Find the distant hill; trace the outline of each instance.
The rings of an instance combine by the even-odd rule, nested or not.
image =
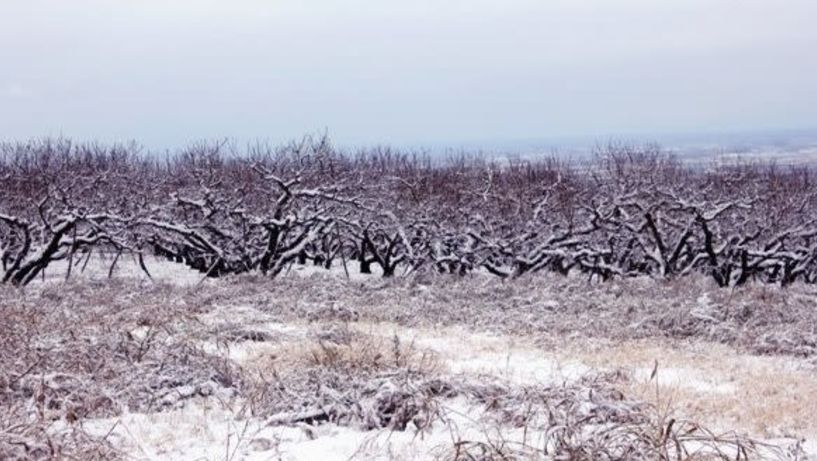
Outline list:
[[[679,156],[682,160],[694,163],[717,161],[764,161],[773,160],[781,164],[817,164],[817,129],[745,131],[708,133],[654,134],[582,136],[487,141],[463,143],[458,146],[433,146],[427,149],[435,155],[443,155],[461,152],[478,152],[490,157],[539,158],[546,156],[554,156],[566,159],[580,160],[591,157],[597,148],[611,143],[638,144],[655,143]]]

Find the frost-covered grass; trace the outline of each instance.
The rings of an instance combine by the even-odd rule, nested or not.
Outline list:
[[[815,298],[809,287],[748,287],[732,292],[690,279],[672,285],[637,279],[591,285],[579,278],[531,277],[507,283],[485,277],[382,280],[377,277],[294,269],[275,281],[252,276],[204,282],[194,276],[174,277],[172,266],[155,272],[152,282],[123,266],[113,279],[96,268],[65,283],[56,271],[26,291],[0,289],[0,459],[442,459],[733,459],[745,453],[756,459],[805,459],[801,449],[816,453],[817,375],[815,371]]]

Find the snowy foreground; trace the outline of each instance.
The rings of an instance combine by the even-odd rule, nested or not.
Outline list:
[[[100,262],[66,282],[57,267],[28,291],[0,290],[0,363],[0,459],[337,460],[360,459],[744,459],[817,459],[817,343],[813,326],[817,317],[813,287],[751,287],[731,292],[691,279],[670,285],[642,279],[588,285],[586,280],[543,277],[506,282],[483,278],[424,280],[421,275],[396,280],[296,266],[279,280],[246,277],[213,281],[171,263],[151,261],[152,282],[124,261],[108,280],[108,267]]]

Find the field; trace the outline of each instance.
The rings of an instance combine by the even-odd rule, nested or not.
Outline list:
[[[811,166],[737,161],[695,169],[656,146],[609,145],[587,163],[567,164],[554,158],[500,163],[465,155],[443,160],[380,148],[352,154],[336,150],[327,138],[309,138],[277,148],[261,145],[241,151],[225,143],[203,144],[160,158],[131,146],[79,144],[63,139],[0,144],[0,426],[0,459],[289,460],[341,459],[468,460],[805,460],[817,457],[817,184]]]
[[[0,3],[0,444],[2,461],[817,461],[817,79],[817,1],[710,0],[304,1],[32,0]]]
[[[703,276],[661,283],[645,277],[594,283],[584,277],[538,274],[507,281],[487,275],[384,278],[294,264],[275,280],[249,274],[212,280],[179,264],[151,258],[146,261],[154,280],[147,279],[134,261],[123,260],[107,278],[111,258],[96,258],[65,282],[65,265],[55,264],[24,290],[8,288],[0,292],[2,365],[0,404],[0,459],[186,459],[227,460],[414,459],[812,459],[817,453],[817,336],[814,286],[796,284],[787,288],[760,284],[725,290]]]

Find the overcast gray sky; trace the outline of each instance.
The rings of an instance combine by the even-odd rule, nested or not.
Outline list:
[[[341,144],[391,143],[401,145],[474,142],[579,135],[817,127],[817,3],[813,0],[402,0],[70,0],[3,0],[0,12],[0,139],[15,139],[60,134],[82,139],[139,140],[152,147],[172,147],[203,138],[267,139],[278,142],[325,129]]]

